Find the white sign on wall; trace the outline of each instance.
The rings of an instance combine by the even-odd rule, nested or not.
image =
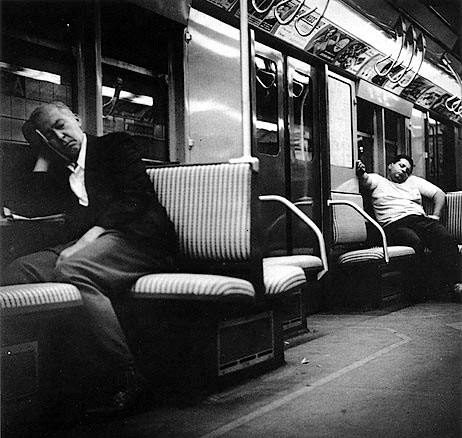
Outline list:
[[[351,168],[353,165],[353,148],[352,127],[351,88],[350,84],[333,77],[329,77],[328,84],[329,114],[329,127],[330,153],[331,165]]]

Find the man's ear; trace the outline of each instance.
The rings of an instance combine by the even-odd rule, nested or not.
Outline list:
[[[82,126],[82,122],[80,116],[78,114],[74,113],[73,114],[80,127]]]

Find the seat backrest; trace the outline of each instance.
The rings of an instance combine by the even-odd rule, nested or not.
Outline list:
[[[204,261],[234,261],[238,262],[248,260],[251,255],[251,233],[252,171],[251,165],[247,163],[225,164],[185,165],[148,169],[147,173],[153,183],[160,202],[165,207],[170,218],[174,223],[179,239],[181,252],[184,257]]]
[[[450,234],[456,238],[460,244],[462,241],[462,191],[458,191],[456,192],[450,192],[446,193],[446,209],[445,214],[442,219],[444,224],[447,228]]]
[[[356,211],[352,207],[345,205],[332,205],[332,216],[333,238],[333,243],[337,244],[358,243],[366,242],[367,237],[366,220]],[[363,200],[362,195],[358,194],[331,192],[331,200],[341,200],[353,202],[363,209]]]

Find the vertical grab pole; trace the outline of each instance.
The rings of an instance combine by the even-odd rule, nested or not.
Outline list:
[[[254,170],[258,172],[258,158],[252,157],[251,142],[252,129],[251,118],[250,95],[250,61],[249,38],[248,13],[248,0],[240,0],[240,52],[241,74],[241,99],[242,121],[242,150],[243,156],[239,158],[228,160],[233,163],[240,162],[247,162],[251,163]]]
[[[249,42],[248,13],[248,0],[240,0],[240,47],[241,77],[241,90],[242,125],[243,156],[251,156],[251,129],[250,106],[250,72],[249,67],[250,63]]]

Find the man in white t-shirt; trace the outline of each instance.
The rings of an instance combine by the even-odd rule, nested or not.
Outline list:
[[[356,169],[358,177],[362,186],[371,192],[373,208],[377,219],[384,229],[390,244],[412,246],[418,257],[422,257],[425,248],[430,248],[435,264],[439,269],[442,286],[452,299],[460,301],[462,294],[462,284],[457,282],[458,262],[458,249],[456,241],[439,221],[445,202],[445,193],[438,187],[422,178],[411,175],[414,165],[412,158],[406,155],[397,155],[387,167],[387,178],[372,173],[367,174],[365,164],[358,160]],[[422,206],[422,196],[431,199],[433,203],[433,214],[427,215]]]

